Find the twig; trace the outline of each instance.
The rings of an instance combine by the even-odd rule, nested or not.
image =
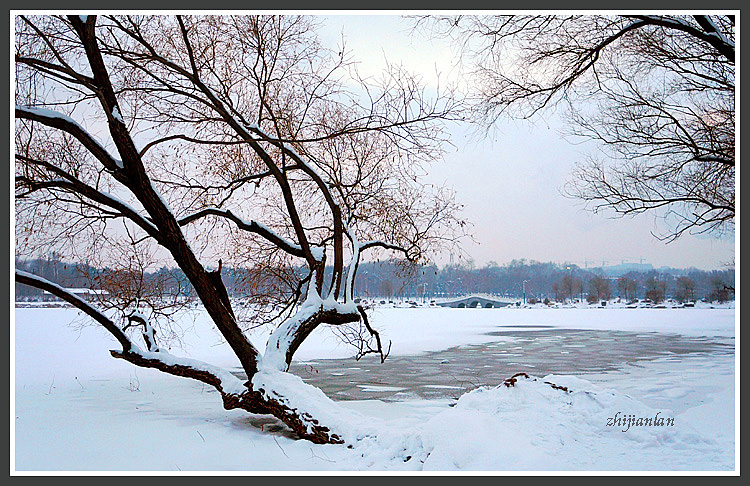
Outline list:
[[[311,455],[311,459],[313,458],[323,460],[332,463],[336,463],[336,461],[334,460],[332,460],[326,457],[322,457],[317,455],[311,447],[310,449]]]
[[[276,438],[277,437],[272,436],[273,439],[276,444],[282,452],[288,459],[289,457],[285,452],[283,448],[281,447]]]

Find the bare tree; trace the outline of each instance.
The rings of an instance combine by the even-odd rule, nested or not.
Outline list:
[[[655,303],[660,303],[666,298],[667,283],[666,281],[657,276],[652,276],[647,278],[645,284],[645,298]]]
[[[169,17],[160,16],[20,16],[15,18],[16,128],[15,132],[17,249],[22,252],[50,246],[103,256],[102,248],[122,248],[138,257],[146,245],[153,245],[182,272],[205,311],[238,358],[246,381],[210,364],[171,355],[159,346],[160,324],[138,310],[145,296],[137,281],[146,261],[116,266],[109,279],[125,318],[124,325],[51,281],[16,270],[16,282],[46,290],[71,303],[109,331],[122,346],[111,355],[141,366],[205,382],[220,391],[224,407],[277,416],[301,437],[316,442],[342,442],[346,439],[306,410],[305,395],[296,392],[286,371],[301,343],[321,324],[336,326],[362,322],[368,332],[366,350],[386,354],[363,309],[354,303],[353,291],[358,265],[365,252],[394,252],[412,263],[422,260],[432,251],[454,243],[463,230],[451,192],[418,183],[421,166],[438,156],[444,139],[441,126],[456,107],[449,93],[429,96],[411,75],[396,68],[373,80],[361,80],[346,53],[325,50],[316,40],[312,18],[295,16]],[[255,310],[277,325],[262,353],[248,340],[222,280],[222,262],[258,268],[274,268],[285,276],[289,291],[278,291],[282,306],[260,305]],[[139,346],[132,332],[139,329],[145,347]]]
[[[617,279],[617,288],[623,295],[626,300],[631,300],[636,298],[637,285],[637,281],[627,276],[624,276]]]
[[[590,291],[590,295],[596,296],[596,300],[609,300],[611,296],[611,286],[609,280],[601,276],[595,276],[590,279],[588,283]]]
[[[583,287],[583,283],[580,279],[572,277],[571,275],[564,275],[561,280],[559,287],[559,291],[563,299],[572,299],[581,292]]]
[[[676,281],[675,298],[680,302],[690,301],[695,300],[695,294],[696,284],[694,280],[687,276],[679,276]]]
[[[502,115],[527,118],[556,105],[564,106],[569,117],[569,133],[580,140],[594,140],[601,152],[578,164],[564,193],[584,201],[592,211],[609,210],[620,216],[649,211],[664,218],[668,230],[657,237],[671,240],[687,232],[720,234],[733,228],[735,208],[735,20],[733,15],[605,15],[537,16],[512,15],[508,16],[465,16],[418,20],[439,34],[452,36],[462,47],[462,55],[473,75],[475,117],[488,127]]]

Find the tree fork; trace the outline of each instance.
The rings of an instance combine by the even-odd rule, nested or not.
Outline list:
[[[295,332],[292,340],[285,354],[285,360],[288,367],[291,363],[294,354],[305,339],[321,324],[339,325],[356,322],[360,319],[359,313],[342,313],[336,310],[320,310],[302,322]]]

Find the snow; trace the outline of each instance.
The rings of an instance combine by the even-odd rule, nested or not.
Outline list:
[[[707,32],[708,35],[713,36],[718,38],[725,44],[734,48],[736,44],[730,39],[721,33],[721,30],[713,21],[708,15],[702,16],[712,28],[715,32]]]
[[[109,153],[100,142],[79,123],[71,117],[57,111],[46,108],[33,106],[24,106],[16,105],[14,109],[24,111],[48,118],[54,118],[63,120],[75,126],[87,135],[88,138],[99,147],[102,152],[107,153],[110,158],[118,167],[122,168],[122,161],[119,160],[113,157]]]
[[[162,196],[161,192],[157,190],[157,189],[154,184],[150,182],[151,188],[154,194],[158,197],[162,204],[167,210],[169,212],[174,215],[176,214],[172,209],[168,203]]]
[[[51,118],[56,118],[64,120],[81,128],[81,130],[84,130],[80,124],[70,117],[64,114],[57,111],[42,107],[28,106],[15,105],[15,109],[25,111],[36,114],[40,116]]]
[[[352,254],[347,273],[346,282],[344,290],[344,302],[348,301],[354,292],[354,277],[358,263],[359,264],[361,248],[361,244],[357,238],[355,231],[348,225],[345,225],[345,229],[351,242],[352,248]]]
[[[332,296],[322,299],[313,288],[309,288],[306,299],[299,307],[297,312],[276,328],[268,338],[264,353],[259,362],[259,366],[264,369],[286,370],[286,352],[290,347],[296,331],[303,322],[320,310],[335,310],[341,314],[354,313],[358,312],[356,304],[352,302],[340,303]],[[330,357],[325,351],[317,350],[321,357]],[[314,273],[309,281],[315,281]]]
[[[322,261],[325,255],[325,247],[323,246],[311,245],[310,247],[310,251],[313,257],[316,261]],[[290,242],[291,246],[299,246],[295,244]]]
[[[273,235],[277,238],[282,241],[288,246],[297,250],[301,250],[301,246],[288,239],[276,232],[266,225],[257,221],[251,222],[243,222],[249,226],[253,223],[268,233]]]
[[[630,397],[600,388],[587,381],[573,377],[550,376],[543,378],[574,390],[569,393],[555,389],[537,378],[521,379],[512,387],[479,388],[462,396],[454,407],[434,417],[425,426],[422,435],[425,447],[431,451],[424,467],[429,469],[490,470],[557,470],[574,469],[592,469],[615,470],[631,469],[634,465],[643,470],[663,469],[666,460],[670,469],[693,469],[695,457],[679,452],[700,448],[707,463],[719,464],[724,458],[721,444],[707,440],[686,425],[641,427],[609,426],[610,420],[624,414],[642,418],[675,417],[670,411],[653,409]]]
[[[252,379],[255,386],[288,398],[288,405],[321,418],[345,438],[345,445],[319,445],[292,439],[274,420],[237,410],[223,410],[219,394],[209,385],[134,366],[110,357],[107,350],[119,348],[115,340],[100,328],[68,325],[82,320],[73,308],[17,308],[14,313],[13,414],[11,469],[20,475],[38,471],[237,471],[245,473],[260,471],[546,471],[733,471],[739,468],[735,454],[735,356],[704,354],[673,356],[623,365],[619,370],[595,375],[520,378],[512,388],[495,382],[466,393],[458,400],[412,400],[390,403],[374,400],[336,402],[293,375],[266,368]],[[503,325],[519,325],[514,330],[543,325],[567,328],[676,332],[693,336],[734,337],[735,309],[378,309],[371,311],[371,322],[393,343],[392,354],[417,354],[461,345],[501,340],[484,334]],[[235,368],[238,364],[200,310],[196,310],[183,346],[155,354],[183,362],[182,354],[206,362],[192,366]],[[329,331],[320,329],[299,350],[298,359],[305,360],[352,354],[334,341]],[[626,430],[605,424],[619,411],[621,416],[674,418],[674,426],[633,426]],[[380,391],[378,384],[362,384],[362,391]],[[569,387],[570,393],[550,387],[545,381]],[[265,339],[268,333],[251,336],[254,342]],[[241,380],[225,377],[227,383]]]
[[[287,367],[286,360],[286,352],[290,348],[295,332],[304,321],[315,314],[318,310],[323,307],[323,301],[313,287],[308,292],[305,300],[299,307],[296,313],[279,326],[274,331],[268,339],[263,356],[259,360],[259,367],[263,369],[276,370],[284,371]],[[314,273],[310,281],[314,281],[315,277]]]
[[[357,386],[366,392],[394,391],[406,390],[404,388],[387,386],[369,385],[365,385],[359,384]]]
[[[109,206],[115,207],[119,205],[123,206],[133,214],[137,215],[140,221],[139,225],[150,227],[153,232],[158,232],[158,228],[146,217],[142,215],[142,212],[137,210],[131,205],[118,198],[110,193],[99,189],[97,189],[100,194],[106,198],[111,200],[113,202]],[[116,164],[121,170],[123,167],[123,163],[120,159],[115,159]]]
[[[120,123],[124,124],[124,121],[120,112],[117,106],[115,106],[112,111],[112,115],[114,119]]]
[[[349,445],[366,438],[378,435],[378,430],[373,425],[373,421],[358,413],[350,410],[329,398],[319,389],[307,384],[300,378],[292,374],[280,371],[264,369],[255,375],[252,380],[253,388],[262,392],[266,398],[278,400],[289,408],[297,411],[299,415],[314,417],[344,439]],[[309,429],[313,424],[307,424]]]
[[[224,392],[232,394],[240,394],[247,390],[242,381],[228,371],[218,367],[193,359],[175,356],[165,351],[151,352],[141,350],[136,348],[131,351],[147,359],[158,360],[168,365],[175,366],[179,365],[195,369],[196,370],[206,371],[218,377],[221,383],[220,386]]]
[[[295,243],[291,240],[281,235],[266,225],[254,220],[245,220],[228,210],[222,209],[218,207],[210,206],[204,208],[197,212],[184,217],[183,219],[191,219],[195,217],[195,215],[206,211],[210,211],[229,216],[237,220],[243,226],[250,228],[254,225],[261,230],[261,235],[264,236],[263,232],[271,235],[282,242],[288,247],[289,247],[301,252],[301,246]],[[313,254],[318,260],[322,259],[323,251],[323,247],[312,247]]]

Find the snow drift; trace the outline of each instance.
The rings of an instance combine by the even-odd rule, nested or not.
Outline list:
[[[670,470],[732,467],[732,458],[722,454],[723,446],[717,442],[701,436],[688,424],[679,422],[679,417],[671,427],[666,419],[675,417],[670,410],[655,410],[628,396],[597,387],[588,381],[574,377],[549,375],[541,379],[519,377],[515,385],[479,388],[462,396],[454,407],[436,416],[424,426],[421,433],[424,447],[430,452],[423,469],[505,470]],[[624,415],[652,420],[652,426],[629,424],[616,420]],[[553,388],[547,382],[566,387],[568,391]],[[657,425],[654,417],[665,419],[663,425]]]

